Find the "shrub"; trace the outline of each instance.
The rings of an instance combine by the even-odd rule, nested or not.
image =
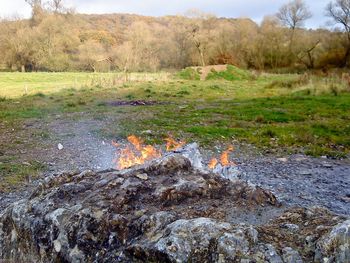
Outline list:
[[[337,86],[333,84],[331,84],[329,88],[331,93],[335,96],[338,96],[339,91]]]
[[[77,104],[83,106],[87,104],[86,101],[85,101],[81,99],[79,99]]]
[[[133,94],[129,94],[125,96],[125,98],[130,100],[135,99],[135,96]]]
[[[182,70],[177,74],[179,78],[187,80],[200,80],[200,73],[196,69],[189,67]]]
[[[268,137],[273,138],[277,136],[276,132],[270,129],[265,129],[267,130],[262,131],[261,135],[264,137]]]
[[[216,79],[223,79],[231,81],[238,80],[251,80],[254,78],[252,72],[251,74],[248,70],[244,70],[239,68],[232,65],[227,65],[227,69],[224,71],[217,71],[214,69],[208,74],[206,78],[207,80]]]
[[[263,115],[259,115],[255,118],[255,122],[259,123],[263,123],[266,122],[265,117]]]
[[[66,105],[66,107],[72,108],[77,106],[76,103],[72,102],[67,102]]]
[[[306,74],[304,74],[298,78],[294,79],[275,80],[265,86],[265,88],[269,89],[272,88],[283,88],[292,89],[301,86],[307,85],[309,82],[309,76]]]
[[[190,92],[186,90],[182,90],[177,93],[179,95],[190,95]]]
[[[44,93],[40,92],[37,93],[33,95],[36,97],[41,97],[42,98],[46,96]]]

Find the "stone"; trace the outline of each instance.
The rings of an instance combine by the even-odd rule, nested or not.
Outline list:
[[[238,179],[240,172],[238,168],[239,167],[233,166],[222,166],[221,164],[217,164],[213,171],[213,172],[223,177],[232,181],[234,181]]]
[[[171,262],[205,262],[210,258],[221,258],[221,260],[233,260],[239,257],[238,255],[248,254],[249,250],[249,243],[245,233],[244,227],[234,226],[228,223],[205,218],[199,218],[190,220],[178,220],[173,222],[166,227],[158,238],[152,236],[148,238],[155,241],[150,247],[145,245],[144,240],[141,244],[137,244],[130,250],[140,250],[145,252],[140,254],[150,255],[145,261],[150,261],[154,260],[157,254],[162,254],[165,258]],[[212,247],[214,244],[218,244],[216,248]],[[149,251],[152,253],[145,253]]]
[[[328,260],[327,262],[350,262],[350,219],[337,225],[332,229],[330,233],[324,236],[317,242],[316,246],[315,261],[320,262],[327,258]]]
[[[282,224],[281,227],[287,229],[292,232],[296,232],[299,231],[299,226],[295,224]]]
[[[282,252],[283,256],[282,255],[284,263],[303,263],[303,261],[299,253],[291,248],[289,247],[285,247],[287,248],[283,248]]]
[[[281,256],[278,254],[274,246],[270,244],[266,244],[261,247],[261,249],[264,253],[265,259],[268,261],[266,262],[275,263],[283,263]]]
[[[199,148],[197,143],[191,143],[193,144],[189,144],[180,149],[176,150],[175,152],[180,154],[186,158],[188,158],[190,161],[193,168],[201,170],[203,169],[203,161],[200,151],[199,153]]]
[[[333,166],[333,165],[329,163],[323,162],[322,165],[323,167],[328,168],[332,168]]]
[[[307,169],[306,170],[302,170],[298,173],[301,175],[307,176],[312,175],[312,171]]]
[[[282,207],[272,192],[238,178],[229,178],[205,169],[200,165],[201,156],[196,146],[192,145],[166,155],[147,164],[120,171],[110,170],[98,172],[88,171],[82,172],[76,171],[50,176],[38,182],[38,186],[30,196],[12,204],[0,212],[0,259],[16,262],[192,262],[297,262],[302,257],[307,263],[317,259],[327,258],[336,262],[347,262],[349,258],[349,219],[331,214],[328,210],[317,208],[290,208]],[[254,225],[248,223],[247,217],[261,212],[268,215],[271,211],[271,221],[261,221]],[[280,244],[289,244],[283,250]]]
[[[137,174],[136,177],[142,180],[148,180],[148,175],[145,173],[141,173],[143,174]]]
[[[223,255],[220,257],[223,258],[225,262],[230,261],[234,261],[237,256],[238,258],[238,254],[243,256],[247,256],[250,248],[249,243],[245,235],[243,230],[237,229],[238,230],[233,233],[225,233],[220,237],[219,237],[217,241],[218,247],[217,247],[219,255]]]

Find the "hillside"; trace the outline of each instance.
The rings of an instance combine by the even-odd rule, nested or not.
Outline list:
[[[190,66],[200,66],[230,64],[240,68],[269,69],[286,68],[290,71],[299,71],[305,69],[336,67],[342,65],[346,56],[346,34],[324,30],[305,30],[299,27],[293,30],[293,40],[290,39],[291,29],[285,27],[273,17],[266,17],[260,26],[247,18],[230,19],[226,18],[219,18],[200,13],[195,16],[175,16],[153,17],[129,14],[110,14],[96,15],[78,14],[67,12],[53,12],[43,9],[29,20],[0,20],[0,51],[3,56],[2,71],[116,71],[153,71],[180,69]]]

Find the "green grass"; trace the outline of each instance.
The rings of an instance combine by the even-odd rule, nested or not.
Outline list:
[[[198,71],[195,69],[190,67],[182,70],[177,74],[178,77],[185,80],[200,80],[200,75]]]
[[[37,119],[48,120],[50,116],[59,114],[64,116],[84,111],[84,118],[95,118],[101,121],[115,116],[118,122],[106,122],[105,127],[95,131],[96,135],[106,138],[124,137],[132,133],[143,136],[149,142],[160,143],[162,138],[170,133],[177,137],[190,141],[197,141],[207,148],[219,143],[231,143],[236,140],[254,145],[262,151],[271,152],[304,153],[315,156],[326,155],[333,157],[345,157],[350,151],[350,94],[340,81],[330,81],[315,77],[305,81],[299,75],[278,75],[264,74],[253,80],[247,77],[229,80],[215,79],[206,81],[171,79],[156,79],[148,81],[115,82],[112,86],[113,74],[61,73],[38,73],[21,75],[21,73],[0,73],[0,99],[0,111],[0,120],[11,126],[19,126],[25,119]],[[160,101],[159,105],[135,107],[110,107],[108,102],[116,100],[134,100],[138,99]],[[40,88],[31,95],[23,96],[21,87],[27,82]],[[84,82],[87,77],[96,80],[105,78],[101,85],[94,81],[88,85],[74,86],[76,75]],[[152,130],[151,134],[144,135],[144,130]]]
[[[230,81],[239,80],[248,80],[253,79],[253,76],[248,70],[244,70],[237,67],[231,65],[227,65],[227,69],[224,71],[220,71],[218,72],[213,69],[208,75],[206,78],[208,80],[218,79],[222,79]]]
[[[25,95],[44,94],[52,94],[71,88],[79,89],[87,87],[103,87],[107,86],[112,87],[117,85],[125,79],[125,75],[122,73],[49,73],[42,72],[36,73],[8,73],[0,72],[0,101],[6,98],[14,98]],[[128,75],[129,79],[139,81],[152,80],[167,80],[170,74],[164,73],[149,73],[145,74],[141,73],[133,73]]]
[[[171,132],[178,137],[186,137],[192,140],[198,141],[211,147],[220,142],[227,142],[237,140],[253,144],[265,150],[275,149],[282,150],[292,153],[303,151],[314,156],[327,155],[331,157],[344,157],[350,148],[350,94],[344,94],[340,97],[331,96],[305,97],[283,97],[265,98],[245,100],[218,101],[202,104],[199,108],[194,102],[185,108],[176,107],[165,109],[158,106],[152,110],[158,113],[152,118],[141,121],[129,128],[130,132],[137,130],[147,130],[158,131],[153,137]],[[125,122],[125,126],[131,125]]]
[[[22,186],[32,180],[38,178],[40,172],[44,170],[45,168],[43,165],[37,162],[25,163],[20,164],[13,162],[8,162],[4,163],[0,163],[0,192],[6,192],[12,190]]]

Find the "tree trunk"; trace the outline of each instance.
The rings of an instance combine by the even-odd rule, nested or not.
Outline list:
[[[201,61],[203,67],[207,66],[206,65],[203,52],[202,50],[199,51],[200,55]]]
[[[21,65],[21,72],[24,72],[22,73],[26,72],[25,65]]]
[[[345,67],[344,68],[348,66],[348,62],[350,54],[350,43],[349,43],[346,49],[346,51],[341,67]]]

